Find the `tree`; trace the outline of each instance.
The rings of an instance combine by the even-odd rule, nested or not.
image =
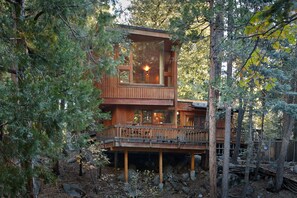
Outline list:
[[[185,15],[187,9],[181,9],[182,1],[170,0],[163,1],[159,0],[150,1],[146,0],[145,1],[133,0],[129,9],[131,16],[129,22],[131,25],[142,26],[152,28],[168,30],[168,31],[173,32],[173,39],[178,39],[180,44],[178,48],[172,50],[178,50],[178,95],[180,98],[191,99],[198,99],[202,100],[207,98],[208,66],[208,60],[207,56],[209,49],[206,30],[208,26],[206,23],[200,24],[196,21],[191,27],[191,34],[190,32],[186,35],[184,31],[176,32],[175,27],[180,23],[179,16]],[[203,33],[199,37],[196,33],[204,29]],[[190,20],[188,19],[183,19],[183,21]]]
[[[223,176],[222,189],[224,189],[222,192],[222,197],[227,198],[228,196],[228,192],[229,188],[228,186],[229,166],[230,148],[231,128],[231,124],[232,102],[232,98],[227,98],[230,99],[225,102],[225,127],[224,148],[224,155],[223,172]],[[228,40],[232,41],[233,37],[232,34],[233,22],[233,18],[232,14],[234,7],[233,8],[234,5],[233,0],[229,0],[228,2],[227,13],[228,11],[227,18],[227,23],[228,27],[227,32]],[[227,63],[227,75],[226,84],[228,87],[232,87],[232,68],[233,60],[232,55],[230,52],[229,55]],[[230,93],[231,97],[233,96]]]
[[[111,25],[112,17],[109,13],[109,5],[107,1],[97,1],[91,2],[83,0],[70,1],[66,0],[61,1],[53,0],[46,1],[36,0],[31,1],[19,0],[14,1],[6,0],[0,2],[1,20],[0,43],[0,115],[1,135],[0,148],[1,152],[0,159],[0,196],[16,197],[33,196],[32,177],[42,177],[47,181],[52,178],[51,169],[51,160],[58,158],[66,140],[65,133],[82,131],[88,129],[100,130],[99,120],[109,116],[100,111],[98,107],[100,103],[99,92],[93,85],[93,79],[99,79],[103,71],[114,72],[116,63],[113,59],[113,40],[120,39],[113,31],[106,31],[106,27]],[[45,159],[45,163],[41,163],[41,159]]]
[[[268,43],[268,49],[274,53],[269,53],[269,60],[264,58],[268,53],[262,54],[258,60],[260,59],[266,60],[264,62],[269,63],[272,67],[274,73],[269,72],[271,76],[273,84],[267,84],[266,88],[269,88],[270,92],[274,94],[270,99],[273,98],[272,109],[283,111],[283,134],[281,150],[279,158],[277,162],[276,185],[274,190],[279,191],[281,188],[283,181],[283,175],[284,163],[287,151],[289,140],[297,113],[295,97],[296,93],[296,66],[294,63],[296,60],[296,21],[297,19],[295,10],[296,6],[293,2],[279,0],[274,2],[271,6],[267,7],[262,11],[258,12],[251,20],[251,25],[246,30],[250,37],[254,37],[257,36]],[[264,70],[267,74],[268,71]]]
[[[129,22],[130,24],[138,26],[142,26],[154,28],[159,29],[168,29],[170,22],[171,18],[179,15],[179,13],[177,12],[179,4],[178,0],[167,0],[163,1],[157,0],[132,0],[130,8],[129,8],[131,15]]]

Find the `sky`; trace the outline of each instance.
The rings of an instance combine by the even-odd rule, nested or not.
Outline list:
[[[130,6],[131,2],[130,0],[118,0],[118,5],[116,6],[118,10],[120,7],[124,12],[124,13],[120,15],[121,16],[117,19],[119,22],[119,23],[123,24],[127,23],[129,17],[129,13],[127,9]]]

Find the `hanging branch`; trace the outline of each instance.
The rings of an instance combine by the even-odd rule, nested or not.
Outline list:
[[[251,52],[250,52],[248,57],[245,61],[245,62],[241,67],[235,76],[237,77],[241,72],[242,70],[246,65],[248,61],[251,57],[253,53],[256,49],[258,45],[259,41],[259,37],[257,37],[257,39],[253,48]]]

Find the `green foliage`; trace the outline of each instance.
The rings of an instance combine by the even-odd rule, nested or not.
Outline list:
[[[138,26],[142,26],[159,29],[163,29],[168,30],[170,20],[172,17],[179,16],[179,13],[177,12],[179,4],[178,0],[167,0],[163,1],[157,0],[132,0],[131,5],[129,9],[131,14],[131,17],[129,21],[130,24]]]
[[[181,49],[179,54],[178,65],[178,97],[186,99],[196,99],[203,100],[207,99],[208,79],[208,59],[206,58],[208,49],[208,46],[203,45],[204,42],[199,42],[195,43],[188,43],[183,45]],[[197,52],[199,48],[199,53]]]
[[[115,32],[107,30],[113,19],[109,12],[109,1],[93,1],[77,0],[73,1],[65,0],[61,1],[53,0],[47,1],[35,0],[27,2],[23,5],[13,5],[14,1],[0,1],[1,16],[0,45],[0,123],[1,127],[0,156],[0,196],[26,196],[30,189],[26,188],[33,177],[44,177],[46,181],[51,171],[52,159],[57,160],[66,141],[66,133],[74,131],[91,130],[99,130],[102,126],[97,122],[108,117],[108,114],[102,113],[98,107],[101,102],[99,98],[100,92],[93,85],[94,79],[99,79],[104,72],[115,73],[117,62],[113,60],[113,44],[120,40],[121,36]],[[42,158],[49,159],[46,165],[35,164]]]

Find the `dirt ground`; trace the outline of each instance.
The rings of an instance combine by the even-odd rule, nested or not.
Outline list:
[[[86,194],[81,197],[92,198],[113,198],[130,197],[125,189],[125,183],[119,180],[119,176],[123,174],[123,170],[121,169],[116,170],[112,167],[107,167],[103,168],[101,178],[94,179],[94,171],[86,171],[82,176],[78,176],[79,168],[77,164],[75,163],[70,164],[62,161],[60,169],[60,175],[54,184],[45,184],[41,185],[41,191],[38,197],[43,198],[61,198],[74,197],[68,195],[63,188],[63,184],[75,184]],[[196,180],[193,181],[189,180],[186,184],[185,182],[186,187],[183,187],[183,190],[177,191],[168,187],[169,183],[164,182],[164,187],[162,192],[160,192],[158,186],[152,187],[152,181],[144,180],[147,178],[139,178],[133,185],[143,193],[139,194],[136,194],[135,197],[166,197],[170,198],[189,197],[209,197],[208,171],[198,170]],[[292,198],[297,197],[297,195],[287,190],[283,190],[278,193],[272,193],[267,191],[266,189],[268,181],[263,179],[251,183],[252,189],[249,197],[262,198]],[[240,197],[240,193],[242,192],[243,184],[239,184],[233,185],[229,192],[230,197]],[[219,187],[219,192],[222,192]]]

